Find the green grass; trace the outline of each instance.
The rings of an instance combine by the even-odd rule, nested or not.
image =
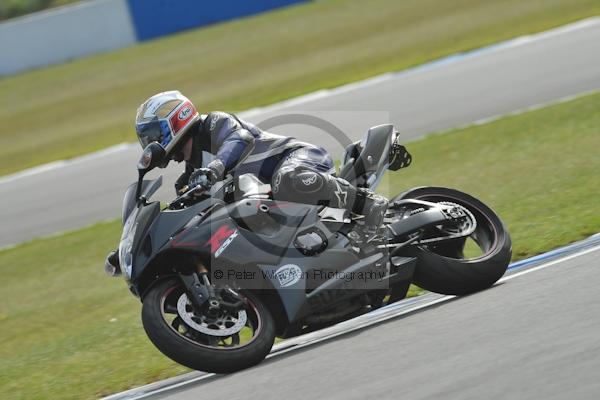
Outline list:
[[[145,99],[158,91],[179,88],[192,99],[203,112],[218,109],[234,111],[271,103],[325,87],[333,87],[388,71],[401,69],[446,55],[479,47],[519,35],[543,30],[600,13],[600,3],[596,0],[454,0],[372,0],[329,0],[313,2],[165,38],[134,47],[69,63],[30,72],[0,80],[0,175],[57,159],[68,158],[124,141],[134,141],[132,124],[136,108]]]
[[[139,315],[139,302],[129,294],[122,280],[107,279],[102,270],[103,258],[119,236],[119,224],[115,222],[96,226],[62,236],[37,241],[0,253],[0,270],[4,276],[0,285],[3,301],[0,307],[1,340],[0,349],[0,399],[72,399],[91,398],[111,392],[115,388],[122,388],[185,371],[185,369],[165,360],[144,336]],[[144,372],[139,376],[136,370]]]
[[[513,240],[513,257],[524,258],[585,237],[600,231],[600,205],[598,201],[600,168],[600,94],[595,94],[570,102],[516,116],[507,117],[495,122],[428,138],[408,145],[414,161],[410,167],[395,174],[388,174],[381,184],[381,190],[390,196],[411,187],[424,185],[453,187],[474,195],[493,207],[505,220]]]
[[[61,236],[37,240],[0,252],[0,327],[0,396],[3,400],[56,398],[67,399],[92,398],[181,373],[187,370],[163,357],[145,338],[139,317],[140,305],[129,293],[121,279],[108,279],[102,272],[104,255],[116,245],[120,231],[119,222],[101,224]],[[600,93],[553,107],[503,119],[486,125],[468,128],[432,137],[410,144],[415,163],[409,168],[392,174],[382,186],[392,195],[415,185],[442,185],[467,191],[496,209],[507,224],[513,239],[515,259],[533,255],[585,237],[600,230],[600,206],[598,202],[598,172],[600,168]]]
[[[81,0],[3,0],[0,3],[0,21],[7,19],[16,17],[39,11],[75,2]]]

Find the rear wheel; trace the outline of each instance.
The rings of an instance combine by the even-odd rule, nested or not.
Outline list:
[[[418,261],[413,282],[424,289],[444,294],[463,295],[484,289],[491,286],[505,273],[511,258],[511,239],[502,222],[495,212],[480,201],[465,193],[452,189],[437,187],[422,187],[410,190],[397,196],[392,200],[413,199],[434,202],[452,203],[465,208],[476,221],[476,227],[469,236],[455,239],[408,246],[401,251],[405,254],[417,257]],[[450,235],[457,233],[443,227],[440,232]]]
[[[249,293],[244,293],[247,303],[245,308],[233,314],[227,312],[200,314],[194,313],[181,282],[177,279],[168,279],[155,285],[144,298],[142,310],[142,321],[147,335],[157,348],[167,356],[177,362],[190,368],[203,371],[219,373],[228,373],[250,367],[262,361],[271,350],[275,336],[275,323],[266,306],[256,297]]]

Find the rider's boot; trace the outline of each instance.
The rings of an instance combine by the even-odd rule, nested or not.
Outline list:
[[[367,236],[372,236],[376,234],[381,226],[388,207],[388,200],[384,197],[367,189],[359,188],[357,190],[356,200],[352,210],[353,213],[364,215],[364,224],[362,229]]]

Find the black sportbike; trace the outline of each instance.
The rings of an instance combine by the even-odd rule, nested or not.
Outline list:
[[[504,274],[511,257],[511,240],[500,218],[488,207],[474,197],[456,190],[439,187],[421,187],[409,190],[392,198],[380,231],[368,234],[362,231],[362,216],[349,215],[347,211],[320,206],[273,200],[269,187],[252,175],[229,176],[208,190],[193,188],[162,208],[160,202],[149,202],[150,197],[161,185],[163,179],[143,180],[146,173],[164,162],[164,151],[156,142],[147,146],[138,164],[139,180],[128,188],[124,199],[122,217],[124,226],[118,252],[121,270],[133,294],[142,299],[142,323],[149,338],[166,356],[190,368],[220,373],[233,372],[259,363],[270,351],[276,337],[292,337],[342,321],[404,298],[411,283],[438,293],[463,295],[490,287]],[[360,146],[350,146],[345,153],[339,176],[360,187],[374,188],[392,162],[397,170],[410,164],[411,156],[395,139],[397,134],[391,124],[370,128]],[[390,146],[401,146],[396,159],[389,161]],[[108,262],[107,269],[116,269]]]

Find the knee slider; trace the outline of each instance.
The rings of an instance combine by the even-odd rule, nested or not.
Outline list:
[[[319,192],[323,188],[325,179],[320,173],[314,171],[308,170],[295,170],[292,176],[292,184],[296,191],[302,193],[315,193]]]
[[[309,204],[317,203],[323,200],[322,192],[326,189],[326,177],[318,172],[308,169],[300,167],[281,168],[275,175],[272,181],[272,193],[278,198],[284,200],[311,203]]]

